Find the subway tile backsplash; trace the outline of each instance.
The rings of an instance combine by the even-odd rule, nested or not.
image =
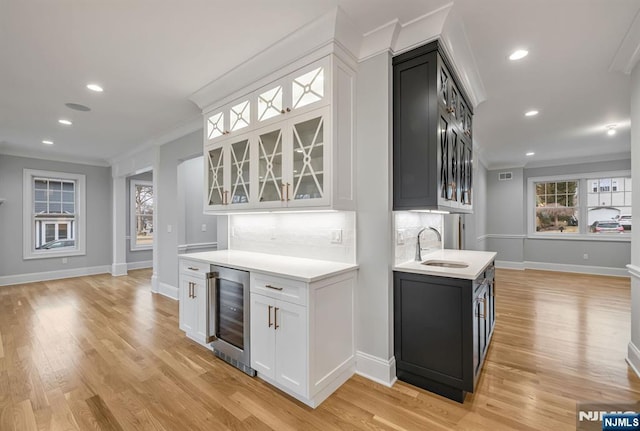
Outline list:
[[[311,212],[305,213],[242,214],[229,216],[229,249],[238,250],[333,261],[348,263],[356,263],[356,225],[354,212]]]
[[[437,228],[442,235],[443,229],[443,216],[439,214],[420,212],[399,211],[394,213],[394,260],[396,265],[411,260],[415,258],[417,234],[422,228],[431,226]],[[421,236],[421,244],[422,248],[442,248],[442,243],[438,242],[436,233],[428,229],[423,232]],[[404,244],[398,244],[398,235],[402,235]]]

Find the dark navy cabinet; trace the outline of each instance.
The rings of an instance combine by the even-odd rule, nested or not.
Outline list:
[[[430,209],[461,213],[472,213],[472,180],[473,174],[472,123],[473,109],[437,41],[393,57],[393,210]]]
[[[400,272],[394,272],[394,349],[397,377],[401,380],[434,392],[462,403],[466,393],[474,391],[493,332],[495,321],[494,286],[494,276],[493,263],[475,280],[469,280]]]

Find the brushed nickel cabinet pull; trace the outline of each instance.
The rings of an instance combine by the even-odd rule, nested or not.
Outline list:
[[[199,268],[190,266],[187,268],[190,270],[196,271],[199,271]]]
[[[486,299],[482,298],[479,298],[478,301],[482,302],[483,306],[483,315],[482,313],[479,317],[483,318],[485,321],[487,318],[487,306]]]
[[[268,284],[266,284],[265,287],[271,289],[281,291],[284,289],[282,287],[278,287]]]
[[[274,307],[274,329],[278,330],[279,326],[277,322],[277,312],[279,309],[278,307]]]
[[[274,306],[269,305],[268,308],[268,327],[272,327],[273,325],[272,321],[271,320],[271,311],[273,307]]]

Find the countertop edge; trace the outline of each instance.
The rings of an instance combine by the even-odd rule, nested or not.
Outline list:
[[[330,271],[311,277],[306,277],[293,274],[283,273],[266,269],[258,268],[240,264],[231,263],[214,259],[196,256],[188,254],[181,254],[177,258],[196,261],[204,263],[234,268],[236,269],[289,279],[309,283],[313,283],[328,278],[350,272],[351,271],[360,269],[358,264],[349,264],[337,262],[332,262],[341,265],[348,265],[347,267]]]

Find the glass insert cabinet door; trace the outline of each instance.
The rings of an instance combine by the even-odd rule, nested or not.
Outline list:
[[[206,157],[208,180],[207,189],[208,193],[207,204],[209,206],[220,206],[225,203],[224,178],[224,155],[223,146],[209,149],[206,153]]]
[[[292,143],[289,156],[292,161],[291,183],[284,186],[287,201],[291,202],[324,199],[326,195],[325,184],[327,160],[327,151],[325,130],[329,130],[325,124],[328,117],[327,110],[323,109],[303,116],[299,120],[293,121],[290,131]]]
[[[248,204],[250,197],[250,146],[249,139],[246,138],[229,144],[231,166],[230,164],[231,181],[230,188],[231,194],[228,203],[229,205],[242,204]]]
[[[258,151],[258,200],[259,204],[279,202],[284,201],[283,188],[283,130],[279,128],[265,133],[259,134],[257,141]]]

